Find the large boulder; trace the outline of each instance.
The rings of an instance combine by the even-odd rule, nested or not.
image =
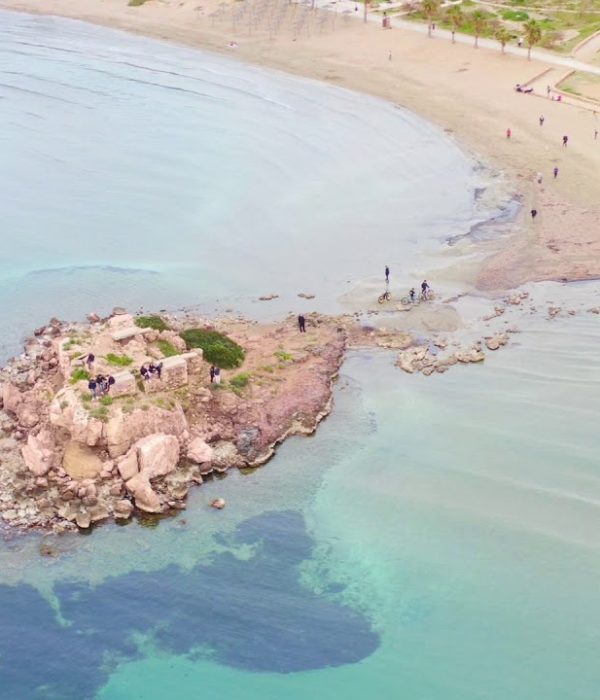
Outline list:
[[[134,446],[126,455],[118,459],[117,464],[117,468],[121,477],[125,482],[137,475],[139,470],[137,450]]]
[[[187,458],[196,463],[200,464],[212,461],[214,454],[214,449],[198,436],[190,441],[186,451]]]
[[[71,478],[79,481],[85,479],[95,479],[100,473],[103,467],[101,459],[87,446],[72,440],[67,444],[63,457],[63,467],[67,473]]]
[[[155,434],[146,437],[136,442],[134,447],[136,450],[140,473],[148,479],[152,479],[159,476],[163,476],[175,470],[179,459],[179,442],[175,436],[163,434]]]
[[[146,512],[155,513],[162,511],[159,497],[153,490],[148,479],[142,474],[138,474],[125,483],[128,490],[134,498],[136,507]]]
[[[30,434],[25,445],[21,449],[23,458],[28,469],[36,476],[40,477],[45,475],[51,469],[54,454],[52,450],[47,447],[41,440]]]
[[[4,410],[14,413],[23,400],[23,397],[21,393],[11,382],[5,382],[2,387],[2,397]]]
[[[163,409],[157,406],[149,406],[147,410],[137,409],[129,413],[125,413],[118,407],[114,407],[111,416],[105,427],[106,441],[110,456],[114,458],[125,454],[136,441],[142,437],[158,433],[164,433],[180,438],[188,429],[187,420],[180,405],[171,410]]]

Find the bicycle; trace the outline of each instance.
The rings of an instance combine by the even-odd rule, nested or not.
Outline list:
[[[406,306],[409,305],[417,305],[423,302],[431,301],[434,297],[433,292],[430,288],[425,292],[421,292],[417,297],[417,295],[413,298],[406,296],[401,299],[401,303]]]
[[[392,300],[391,299],[391,294],[388,290],[378,297],[378,302],[379,304],[383,304],[384,302]]]

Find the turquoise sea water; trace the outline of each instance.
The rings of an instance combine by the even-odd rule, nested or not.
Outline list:
[[[192,493],[186,511],[157,525],[103,526],[88,536],[11,537],[0,545],[0,699],[19,700],[297,699],[518,700],[592,700],[598,696],[600,643],[599,553],[600,511],[597,423],[599,405],[598,317],[586,313],[552,321],[533,315],[506,349],[487,358],[484,366],[462,367],[432,378],[402,374],[386,352],[352,352],[336,385],[334,410],[314,437],[289,439],[265,468],[210,481]],[[381,233],[394,248],[392,267],[434,248],[443,228],[467,228],[473,216],[470,165],[440,134],[417,119],[374,101],[175,48],[58,20],[1,15],[0,50],[14,65],[2,73],[0,112],[13,137],[5,140],[2,201],[10,243],[2,260],[5,351],[18,343],[20,330],[51,314],[74,315],[130,299],[145,306],[215,304],[207,295],[221,284],[228,303],[243,302],[262,292],[263,275],[282,292],[282,307],[293,303],[301,282],[289,274],[312,251],[300,269],[325,299],[343,291],[346,280],[368,276],[384,255],[365,234],[359,214],[373,218],[384,200],[406,225]],[[294,113],[281,129],[282,147],[251,152],[245,137],[226,167],[245,161],[256,175],[238,184],[240,193],[252,188],[247,203],[217,201],[224,174],[202,204],[194,187],[180,200],[184,181],[209,176],[181,144],[202,109],[188,115],[178,99],[199,100],[173,88],[141,86],[137,66],[142,59],[180,82],[198,81],[205,92],[209,67],[219,95],[224,80],[247,86],[265,111],[253,116],[245,97],[227,97],[246,109],[228,123],[227,144],[250,118],[253,130],[280,112],[262,103],[291,102]],[[281,182],[278,222],[298,196],[293,231],[258,225],[271,204],[259,192],[277,181],[270,165],[304,163],[291,188]],[[398,139],[414,144],[413,156],[385,155],[386,175],[367,190],[359,181],[379,153],[377,123],[388,133],[394,120],[400,120]],[[320,176],[342,164],[327,182],[334,193],[317,217],[308,210],[308,170],[321,152]],[[62,91],[59,82],[107,93],[88,110],[83,101],[55,111],[48,104]],[[230,248],[219,227],[228,216],[232,233],[242,212],[244,249]],[[348,236],[341,253],[331,254],[324,221],[333,222],[332,237]],[[149,124],[172,125],[172,139],[158,139],[139,115],[144,112]],[[423,208],[418,192],[430,177],[430,199],[440,211]],[[297,134],[312,121],[313,109],[322,115],[309,142]],[[173,189],[151,169],[165,167],[178,179]],[[354,176],[347,171],[361,148],[367,164]],[[249,241],[264,258],[264,265],[243,256]],[[226,498],[228,508],[217,513],[207,506],[216,495]],[[210,149],[212,122],[195,148]],[[409,193],[397,206],[389,191],[405,187]],[[57,557],[39,557],[40,543],[56,548]],[[211,205],[222,222],[203,227]],[[318,134],[341,139],[332,151]],[[77,183],[93,156],[89,182]],[[38,133],[22,115],[37,113]],[[367,121],[370,140],[360,139],[360,123]],[[273,139],[273,120],[259,138]],[[41,151],[55,163],[46,170]]]

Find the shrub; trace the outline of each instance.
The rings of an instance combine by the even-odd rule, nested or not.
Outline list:
[[[238,367],[243,363],[245,353],[242,347],[226,336],[218,332],[214,331],[199,329],[188,329],[180,334],[186,343],[188,348],[201,348],[205,360],[226,369],[230,369]]]
[[[168,324],[159,316],[153,315],[151,316],[139,316],[135,318],[135,326],[142,328],[149,328],[160,331],[168,330],[169,328]]]
[[[163,339],[159,339],[156,344],[162,354],[166,357],[170,357],[179,354],[176,348],[168,341]]]
[[[110,406],[113,402],[113,398],[109,396],[105,396],[100,399],[100,404],[103,406]]]
[[[64,400],[60,402],[60,406],[61,410],[68,408],[69,404],[69,402],[65,400]]]
[[[72,371],[70,382],[71,384],[75,384],[82,380],[89,380],[90,378],[88,371],[82,368],[77,368]]]
[[[133,363],[133,359],[125,355],[117,355],[113,353],[108,353],[105,358],[109,364],[113,366],[124,367],[128,366]]]
[[[137,7],[142,5],[148,0],[129,0],[128,5],[133,7]]]
[[[241,389],[247,386],[249,382],[251,375],[245,372],[242,372],[232,377],[229,382],[233,387],[237,389]]]
[[[103,422],[108,422],[108,410],[106,406],[101,406],[90,411],[90,416],[99,420]]]
[[[277,358],[281,361],[284,362],[288,362],[292,360],[293,356],[289,353],[285,351],[281,350],[279,350],[274,353]]]

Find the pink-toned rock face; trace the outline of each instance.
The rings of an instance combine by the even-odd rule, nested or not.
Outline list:
[[[196,463],[200,464],[212,461],[214,454],[214,450],[205,441],[198,437],[195,438],[189,443],[187,451],[187,458]]]
[[[2,390],[3,405],[5,410],[9,412],[14,413],[23,399],[21,394],[15,386],[9,382],[8,382],[3,385]]]
[[[124,413],[120,410],[113,411],[110,419],[105,426],[105,432],[108,449],[111,457],[117,457],[126,453],[136,440],[147,435],[164,432],[178,437],[188,430],[188,424],[182,409],[178,407],[172,410],[161,409],[157,406],[151,406],[146,410],[136,410],[129,413]]]
[[[187,346],[184,340],[175,331],[169,330],[165,330],[160,332],[160,338],[167,341],[172,344],[179,353],[185,353],[187,350]]]
[[[134,446],[137,451],[137,457],[140,473],[148,479],[150,479],[168,474],[176,469],[179,458],[179,442],[174,436],[163,434],[155,434],[146,437],[138,441]]]
[[[53,452],[45,447],[33,435],[29,435],[27,442],[21,449],[23,458],[28,469],[36,476],[44,476],[49,470],[52,464]]]
[[[146,512],[155,513],[162,511],[159,497],[153,490],[147,478],[141,474],[138,474],[125,483],[128,490],[133,496],[135,500],[136,507]]]
[[[124,481],[127,481],[135,476],[139,471],[137,452],[135,445],[126,455],[118,460],[117,466],[119,473]]]

